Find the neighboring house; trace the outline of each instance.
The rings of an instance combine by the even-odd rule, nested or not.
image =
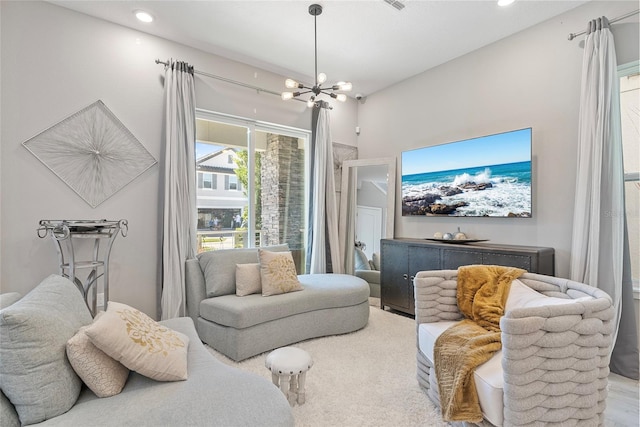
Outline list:
[[[196,159],[197,189],[198,228],[234,228],[239,226],[236,222],[232,223],[237,215],[241,213],[247,206],[247,197],[235,173],[236,166],[236,151],[230,148],[224,148],[213,153],[208,154]]]

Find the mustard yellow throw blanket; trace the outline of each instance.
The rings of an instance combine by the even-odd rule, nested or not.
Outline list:
[[[501,335],[499,322],[504,313],[504,308],[512,281],[524,273],[523,269],[497,266],[475,265],[458,268],[457,279],[457,300],[458,306],[465,319],[448,329],[437,338],[434,348],[434,361],[436,376],[438,383],[443,418],[447,421],[457,421],[480,422],[483,418],[475,386],[474,374],[475,368],[490,359],[494,353],[501,349]]]

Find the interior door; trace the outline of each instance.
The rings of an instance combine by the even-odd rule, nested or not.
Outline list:
[[[374,252],[380,254],[380,239],[382,238],[383,234],[382,208],[362,206],[357,206],[356,221],[355,240],[365,243],[366,247],[364,251],[368,258],[371,259]]]

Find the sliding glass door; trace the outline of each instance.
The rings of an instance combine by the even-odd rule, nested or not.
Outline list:
[[[222,249],[268,246],[287,243],[293,254],[299,273],[303,273],[306,242],[308,152],[309,132],[292,128],[242,119],[225,115],[198,110],[196,122],[196,151],[198,234],[198,252]]]

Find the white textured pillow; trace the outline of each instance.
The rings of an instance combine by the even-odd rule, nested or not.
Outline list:
[[[565,298],[550,297],[540,293],[532,289],[517,279],[512,282],[509,294],[505,306],[505,312],[515,308],[538,307],[552,305],[570,304],[582,301],[594,299],[588,296],[574,299],[572,298],[563,299]]]
[[[261,283],[260,264],[256,263],[250,263],[246,264],[236,264],[236,296],[244,296],[252,294],[261,293],[262,289]]]
[[[95,346],[93,344],[85,332],[87,327],[83,327],[66,343],[66,350],[67,356],[74,370],[87,386],[99,397],[107,397],[115,395],[121,392],[127,380],[129,373],[129,369],[103,352]],[[96,318],[100,317],[104,312],[100,312]]]
[[[127,305],[109,301],[107,311],[91,325],[85,331],[95,346],[114,359],[119,361],[126,367],[143,375],[159,381],[175,381],[187,379],[187,354],[189,338],[185,335],[160,324],[138,310]]]
[[[261,249],[258,252],[260,263],[260,268],[262,288],[262,295],[267,296],[303,290],[303,288],[298,279],[294,261],[290,252],[272,252]]]

